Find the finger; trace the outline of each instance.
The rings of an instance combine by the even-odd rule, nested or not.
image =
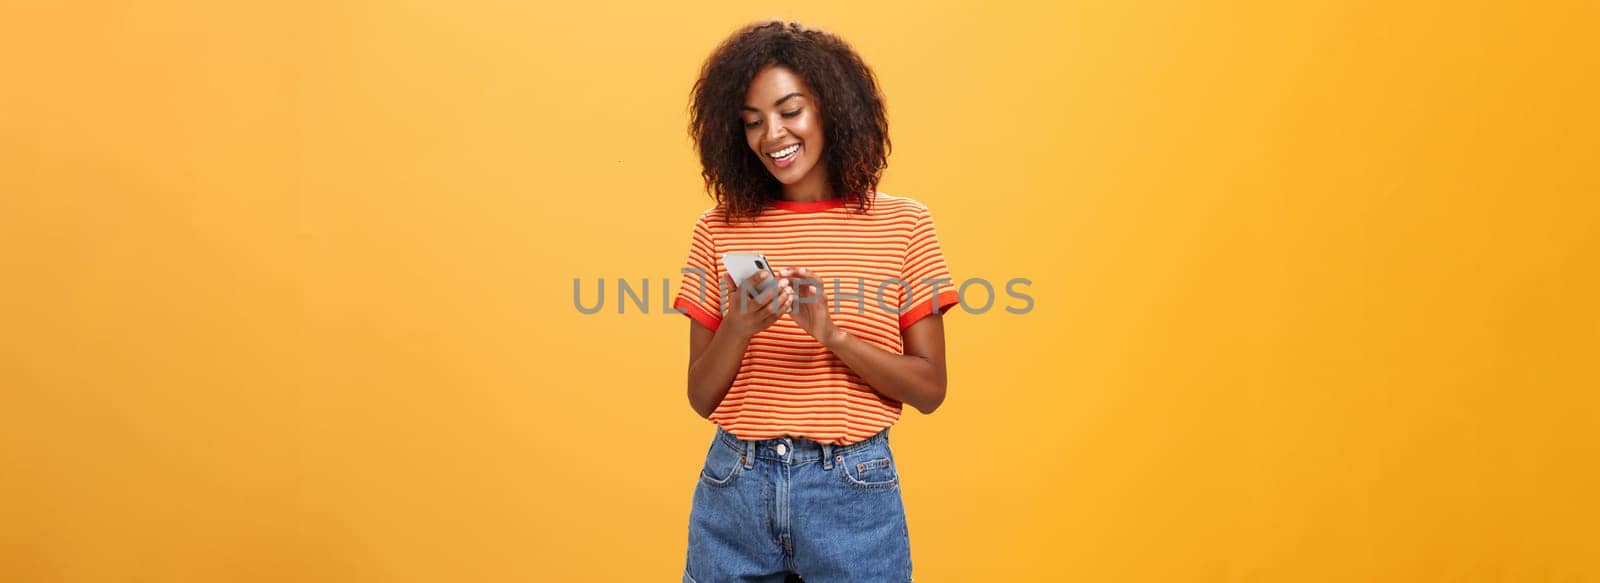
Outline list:
[[[772,285],[764,290],[757,288],[751,293],[755,293],[755,301],[763,306],[778,301],[778,297],[784,290],[776,285]]]
[[[771,305],[772,313],[776,315],[781,315],[786,312],[793,296],[792,290],[785,290],[782,291]]]
[[[816,280],[812,273],[809,269],[802,267],[792,268],[790,279],[795,282],[795,286],[803,293],[807,293],[809,288],[815,288]]]
[[[752,311],[758,312],[763,316],[770,312],[772,307],[779,301],[781,294],[776,290],[771,290],[764,292],[760,292],[760,295],[752,301]]]
[[[801,281],[797,287],[803,296],[809,298],[822,292],[818,281],[809,279]]]
[[[721,276],[722,288],[723,292],[729,299],[735,299],[743,305],[750,300],[756,299],[755,288],[746,285],[742,286],[736,285],[735,280],[725,273]]]
[[[732,301],[736,306],[739,314],[747,314],[752,312],[759,307],[755,299],[751,297],[750,293],[741,288],[734,295]]]
[[[747,290],[745,294],[751,311],[759,311],[763,310],[777,299],[779,291],[775,285],[767,289],[762,289],[757,286],[748,286],[742,289]]]
[[[761,282],[770,277],[769,273],[765,270],[761,270],[747,278],[746,282],[752,286],[752,289],[758,289]]]

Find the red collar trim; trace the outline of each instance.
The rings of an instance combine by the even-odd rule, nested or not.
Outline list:
[[[846,201],[842,198],[833,198],[816,201],[801,201],[779,200],[770,203],[771,208],[799,212],[811,212],[843,207]]]

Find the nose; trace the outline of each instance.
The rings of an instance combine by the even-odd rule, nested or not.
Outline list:
[[[766,130],[764,138],[769,144],[776,143],[778,139],[785,135],[787,131],[783,124],[781,117],[775,116],[765,126]]]

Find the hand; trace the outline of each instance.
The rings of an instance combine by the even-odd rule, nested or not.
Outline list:
[[[743,338],[747,339],[768,327],[791,309],[794,298],[794,291],[787,280],[781,280],[776,287],[766,292],[756,292],[762,283],[772,277],[765,269],[749,278],[735,290],[734,281],[725,273],[722,277],[722,288],[734,291],[722,324]]]
[[[784,282],[790,282],[792,278],[798,301],[794,302],[793,320],[806,332],[825,346],[831,347],[847,333],[835,326],[829,313],[830,305],[820,278],[805,268],[784,268],[779,272]]]

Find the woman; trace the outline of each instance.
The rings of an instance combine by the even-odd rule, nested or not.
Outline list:
[[[908,531],[888,431],[906,402],[927,415],[940,406],[946,391],[942,313],[957,303],[928,209],[916,201],[875,191],[890,147],[884,104],[873,73],[849,45],[834,35],[792,23],[770,22],[747,26],[722,43],[708,59],[692,92],[691,125],[707,188],[718,203],[698,218],[675,307],[691,317],[687,397],[695,411],[717,425],[692,502],[685,581],[781,581],[796,574],[808,581],[909,581],[911,572]],[[724,272],[723,252],[763,252],[780,280],[768,293],[756,294],[767,273],[736,283]]]

